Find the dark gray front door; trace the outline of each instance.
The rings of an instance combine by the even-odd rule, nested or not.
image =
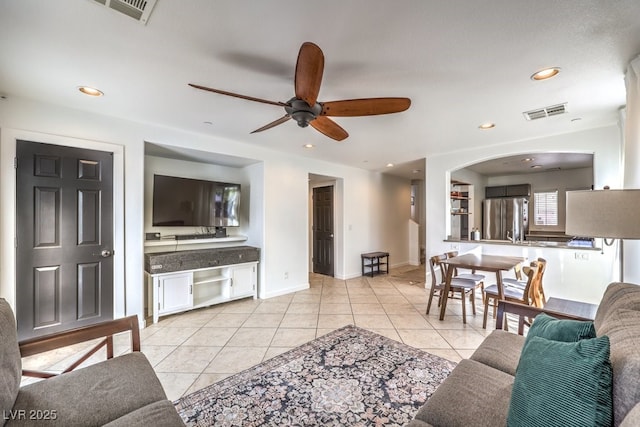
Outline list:
[[[313,272],[330,276],[334,276],[334,258],[333,239],[334,235],[333,218],[333,186],[327,186],[325,187],[318,187],[313,189]]]
[[[19,339],[29,338],[87,325],[113,318],[113,153],[26,141],[17,141],[17,160],[16,195],[17,219],[16,240],[17,248],[16,311]]]

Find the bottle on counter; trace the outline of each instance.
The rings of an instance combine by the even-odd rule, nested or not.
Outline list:
[[[474,227],[472,231],[472,240],[480,240],[480,232],[478,228],[476,227]]]

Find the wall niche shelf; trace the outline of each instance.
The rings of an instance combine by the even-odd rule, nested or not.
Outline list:
[[[473,185],[461,181],[451,180],[450,196],[451,210],[450,208],[452,237],[456,239],[465,240],[470,240],[471,234],[471,226],[474,224],[473,213],[469,211],[472,206]]]
[[[245,236],[230,236],[226,237],[218,238],[194,239],[182,240],[171,239],[151,240],[147,240],[143,243],[145,247],[159,247],[163,246],[172,247],[177,247],[186,246],[196,244],[222,243],[233,242],[243,242],[249,239]]]

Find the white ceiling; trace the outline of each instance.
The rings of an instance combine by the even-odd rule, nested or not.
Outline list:
[[[492,177],[506,175],[516,175],[546,172],[584,168],[593,168],[593,154],[577,153],[561,153],[557,152],[549,153],[541,153],[524,154],[513,156],[508,156],[477,163],[468,167],[468,169],[485,176]]]
[[[403,165],[432,154],[582,130],[616,123],[619,108],[625,104],[624,72],[629,61],[640,52],[640,0],[540,0],[533,2],[506,0],[402,0],[326,0],[318,3],[295,0],[158,0],[146,25],[97,4],[94,0],[0,0],[0,93],[7,96],[6,102],[22,97],[107,115],[227,138],[372,170],[387,170],[386,163]],[[325,71],[319,101],[391,96],[410,97],[413,103],[408,111],[393,115],[335,119],[351,136],[339,144],[310,128],[300,128],[292,121],[255,135],[250,132],[284,115],[282,108],[201,91],[187,86],[189,82],[275,101],[286,101],[293,96],[293,77],[297,52],[304,41],[314,41],[325,53]],[[568,114],[527,122],[522,112],[567,101]],[[548,66],[562,66],[562,72],[554,79],[535,83],[529,77],[535,71]],[[76,91],[78,85],[92,85],[106,92],[103,98],[89,98]],[[496,122],[495,130],[479,131],[479,123]],[[303,149],[305,143],[315,144],[314,150]]]

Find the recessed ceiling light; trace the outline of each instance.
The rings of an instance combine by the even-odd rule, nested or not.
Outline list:
[[[314,148],[314,145],[312,144],[306,144],[304,145],[303,146],[303,147],[309,149]]]
[[[581,118],[575,118],[571,119],[571,122],[581,121],[583,119]]]
[[[533,169],[537,169],[542,168],[542,165],[536,164],[538,165],[532,165],[531,168]]]
[[[528,158],[523,158],[521,161],[526,163],[535,160],[535,159],[531,157],[526,157]]]
[[[531,75],[530,79],[537,81],[548,79],[555,76],[559,73],[561,69],[558,67],[549,67],[551,68],[546,68],[538,71]]]
[[[207,125],[211,125],[214,124],[210,121],[204,121],[203,123]]]
[[[394,166],[394,164],[393,163],[390,163],[386,164],[386,168],[387,166],[389,168]]]
[[[87,86],[79,86],[78,89],[81,92],[89,96],[98,97],[102,96],[105,94],[103,92],[95,88]]]
[[[495,123],[494,123],[486,122],[488,123],[484,123],[478,126],[480,129],[485,130],[491,129],[495,127],[496,126]]]

